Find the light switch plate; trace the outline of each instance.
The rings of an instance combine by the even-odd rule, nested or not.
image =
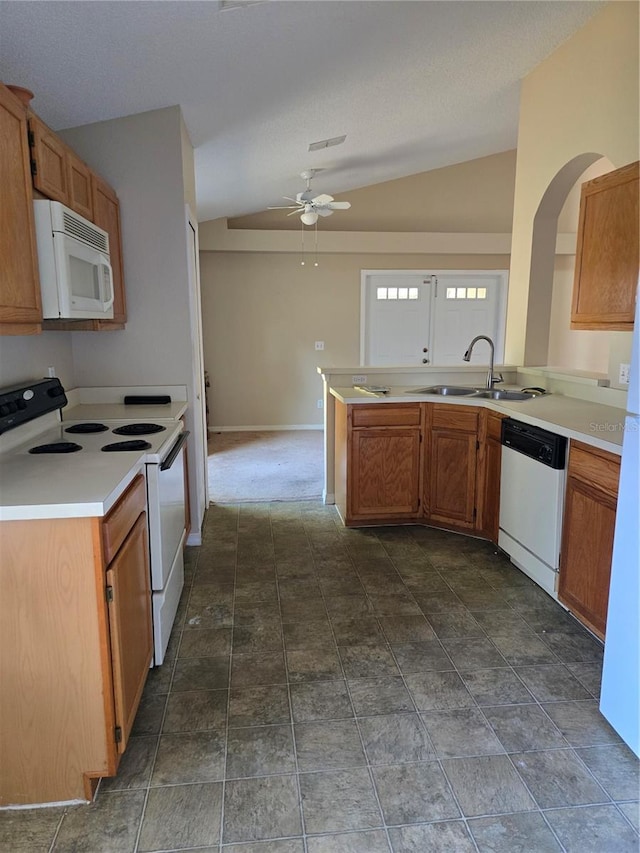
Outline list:
[[[316,351],[320,351],[324,350],[324,341],[315,341],[315,349]]]
[[[364,384],[367,382],[367,375],[359,374],[357,375],[352,375],[352,383],[353,385]]]

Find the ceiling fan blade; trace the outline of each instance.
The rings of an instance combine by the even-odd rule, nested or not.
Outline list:
[[[329,195],[325,194],[321,194],[321,195],[314,197],[312,200],[314,204],[324,205],[329,203],[333,201],[333,197]]]
[[[269,210],[288,209],[298,209],[298,205],[291,205],[287,206],[280,206],[270,207],[266,208]]]
[[[299,199],[295,198],[288,197],[284,196],[283,199],[291,201],[295,203],[299,203]]]
[[[327,207],[315,207],[314,209],[316,213],[317,213],[321,216],[326,217],[332,215],[333,212],[334,211]]]
[[[346,201],[333,201],[328,204],[330,209],[335,210],[346,210],[350,208],[351,204]]]
[[[290,216],[305,212],[304,211],[304,207],[299,206],[294,209],[291,213],[287,214],[287,216]]]

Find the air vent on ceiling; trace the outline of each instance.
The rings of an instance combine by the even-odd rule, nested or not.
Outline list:
[[[308,149],[310,151],[315,151],[339,145],[343,143],[346,139],[346,134],[344,135],[335,137],[311,143]]]

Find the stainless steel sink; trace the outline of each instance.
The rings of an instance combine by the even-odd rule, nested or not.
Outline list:
[[[514,401],[519,401],[530,400],[539,395],[533,393],[513,390],[501,389],[492,389],[494,390],[478,391],[475,396],[497,400]]]
[[[503,389],[485,389],[451,385],[437,385],[428,387],[408,390],[406,393],[415,394],[430,394],[444,396],[472,396],[476,398],[510,401],[519,401],[530,400],[539,395],[535,392],[531,392]]]
[[[406,393],[417,394],[432,394],[444,396],[468,396],[477,394],[477,389],[463,386],[443,385],[438,385],[429,387],[416,389],[412,389]]]

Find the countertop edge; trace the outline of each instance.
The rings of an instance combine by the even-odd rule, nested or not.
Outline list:
[[[328,388],[330,394],[345,405],[425,402],[461,406],[472,406],[487,409],[510,416],[525,423],[552,431],[567,438],[581,441],[589,445],[612,453],[619,456],[622,454],[622,441],[626,411],[608,406],[558,394],[546,395],[537,399],[558,401],[559,406],[564,402],[573,407],[585,406],[585,420],[590,410],[595,416],[589,421],[593,426],[593,431],[587,432],[577,429],[562,422],[561,412],[558,420],[550,418],[548,413],[543,417],[530,409],[536,405],[536,399],[519,402],[489,400],[480,398],[458,397],[444,397],[437,395],[398,393],[394,388],[390,394],[376,394],[351,387],[332,387]],[[605,440],[593,433],[599,432],[615,432],[620,439],[620,443]]]

